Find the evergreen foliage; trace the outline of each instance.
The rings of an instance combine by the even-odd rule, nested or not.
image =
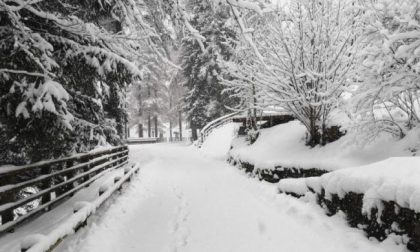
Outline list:
[[[131,81],[139,78],[146,70],[142,65],[149,55],[151,44],[149,39],[140,40],[140,36],[153,35],[149,28],[142,21],[137,5],[131,1],[120,0],[104,1],[100,0],[76,1],[28,1],[13,0],[0,2],[0,99],[0,163],[10,163],[19,164],[62,156],[89,150],[98,145],[111,144],[120,144],[125,132],[124,126],[126,119],[124,90]]]
[[[234,55],[234,50],[238,37],[233,27],[229,24],[230,16],[229,9],[223,8],[213,9],[211,4],[207,1],[201,1],[194,5],[192,9],[193,17],[190,21],[191,25],[206,39],[202,41],[205,49],[203,52],[200,46],[195,39],[187,38],[183,40],[183,59],[182,64],[184,75],[186,78],[184,85],[186,89],[186,94],[184,98],[184,109],[193,130],[204,126],[210,121],[227,113],[229,107],[237,103],[237,99],[231,99],[229,92],[223,92],[224,87],[221,82],[221,76],[222,72],[221,61],[225,61],[231,59]]]

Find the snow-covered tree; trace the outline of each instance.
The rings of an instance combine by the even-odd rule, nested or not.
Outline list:
[[[387,132],[397,137],[404,137],[408,130],[420,124],[419,100],[420,90],[419,82],[420,76],[420,5],[418,1],[412,0],[397,1],[380,0],[363,2],[365,23],[363,40],[364,44],[358,66],[358,78],[356,78],[356,88],[352,101],[355,106],[359,123],[365,132],[369,132],[371,137],[375,137],[379,132]]]
[[[91,1],[33,1],[11,0],[0,2],[0,79],[1,85],[0,89],[1,155],[1,163],[19,163],[54,157],[90,149],[96,145],[108,143],[118,144],[125,133],[123,125],[126,119],[124,91],[128,84],[148,71],[146,63],[152,58],[161,58],[159,49],[153,41],[159,38],[143,19],[140,5],[131,0]]]
[[[239,72],[243,69],[235,66],[244,64],[251,65],[255,63],[255,59],[249,56],[248,45],[243,43],[237,46],[242,48],[236,50],[235,61],[223,61],[223,73],[222,84],[226,86],[223,92],[228,92],[232,98],[236,99],[239,101],[234,108],[230,109],[237,111],[246,111],[247,113],[246,131],[249,137],[251,143],[255,141],[259,134],[259,126],[257,122],[258,118],[262,111],[270,105],[265,102],[265,96],[260,87],[255,84],[255,72],[259,70],[256,68],[249,68],[250,72]],[[236,69],[233,72],[232,69]]]
[[[183,42],[183,60],[182,64],[184,75],[186,79],[184,86],[186,87],[186,94],[184,100],[187,118],[190,122],[193,133],[193,138],[197,138],[196,129],[202,128],[208,122],[224,114],[229,110],[224,106],[229,106],[235,103],[235,99],[231,99],[228,93],[223,93],[223,88],[220,78],[221,70],[220,60],[227,60],[232,56],[234,47],[237,39],[237,35],[229,23],[229,9],[225,8],[213,9],[210,1],[192,2],[192,12],[194,15],[190,22],[195,28],[206,39],[199,43],[194,39],[186,38]]]
[[[243,61],[231,66],[230,70],[234,72],[238,79],[243,80],[243,84],[251,83],[257,85],[262,91],[269,104],[283,107],[292,113],[308,129],[308,136],[307,143],[312,146],[326,143],[325,133],[330,112],[335,108],[342,94],[348,85],[349,74],[352,70],[357,53],[356,37],[358,29],[358,23],[355,18],[358,12],[352,1],[333,1],[329,0],[313,1],[300,0],[290,2],[283,7],[265,14],[260,18],[253,15],[246,19],[253,29],[248,31],[252,36],[252,40],[248,48],[249,56],[255,61]]]

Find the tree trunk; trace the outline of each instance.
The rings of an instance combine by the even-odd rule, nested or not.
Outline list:
[[[191,125],[192,136],[192,140],[195,141],[198,139],[197,131],[196,124],[195,126],[194,122],[191,121],[190,125]]]
[[[138,130],[139,138],[143,138],[143,125],[140,123],[138,126]]]
[[[182,134],[182,113],[183,112],[179,111],[179,117],[178,115],[179,121],[178,120],[179,126],[179,137],[182,142],[183,135]]]
[[[125,118],[125,128],[124,126],[125,130],[125,139],[128,139],[129,137],[129,129],[127,120]]]
[[[158,119],[156,114],[154,117],[154,128],[155,134],[153,135],[157,138],[159,137],[158,130]]]
[[[154,121],[154,125],[155,137],[158,138],[159,138],[158,125],[158,120],[157,115],[158,111],[158,107],[156,107],[155,110]],[[154,97],[157,98],[158,96],[157,92],[157,88],[155,86],[154,91]]]
[[[149,111],[148,118],[148,138],[152,137],[151,136],[151,116]]]
[[[173,141],[172,128],[172,121],[170,118],[169,123],[169,134],[170,132],[169,141],[172,142]]]
[[[315,115],[315,112],[313,108],[311,106],[310,111],[310,115],[309,120],[310,120],[309,124],[310,128],[308,129],[309,133],[308,145],[312,147],[316,146],[316,145],[320,144],[321,138],[321,136],[318,130],[318,127],[316,123],[317,119]]]
[[[253,105],[254,107],[252,113],[253,111],[252,120],[252,128],[255,130],[257,130],[257,115],[256,102],[257,104],[256,93],[255,86],[253,83],[252,87],[253,99]]]
[[[151,111],[149,110],[151,110],[149,107],[148,111],[149,109],[148,114],[148,138],[151,138]],[[152,97],[151,96],[151,90],[149,85],[148,87],[148,98]]]

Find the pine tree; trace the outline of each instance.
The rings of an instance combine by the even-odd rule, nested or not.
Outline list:
[[[147,71],[145,63],[157,51],[151,39],[137,39],[156,36],[142,18],[138,5],[131,1],[120,0],[102,1],[35,1],[27,2],[10,0],[0,2],[0,102],[0,163],[11,163],[18,164],[56,157],[89,150],[97,145],[106,144],[119,144],[124,136],[126,119],[124,91],[129,83],[139,78]]]
[[[229,10],[226,8],[213,9],[211,4],[207,1],[201,1],[195,3],[192,9],[193,17],[190,21],[191,25],[206,39],[202,42],[206,51],[203,51],[199,43],[194,39],[188,38],[184,39],[182,44],[183,56],[182,66],[186,80],[184,84],[186,88],[186,94],[184,98],[184,109],[193,132],[193,138],[197,139],[196,129],[202,128],[208,122],[227,113],[227,108],[238,101],[235,99],[231,99],[228,93],[223,93],[224,86],[222,85],[220,76],[222,71],[221,67],[220,60],[227,60],[233,56],[233,52],[237,37],[234,29],[229,24]]]

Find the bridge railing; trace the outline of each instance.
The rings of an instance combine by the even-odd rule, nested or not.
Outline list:
[[[128,163],[128,146],[120,146],[111,148],[54,160],[40,162],[33,164],[21,166],[6,166],[0,167],[0,214],[1,218],[0,229],[0,234],[6,231],[13,230],[16,225],[44,210],[49,210],[51,206],[60,202],[65,198],[86,187],[112,169],[118,168]],[[22,196],[28,188],[32,188],[32,193],[25,197]],[[25,208],[32,208],[28,211],[16,211]]]
[[[201,146],[209,134],[214,130],[228,123],[233,122],[233,118],[238,115],[244,112],[242,111],[238,111],[218,118],[208,123],[200,132],[200,137],[198,143],[199,146]]]
[[[150,137],[152,138],[128,138],[126,141],[126,142],[128,145],[133,144],[149,144],[156,143],[160,142],[160,138],[154,137]]]

